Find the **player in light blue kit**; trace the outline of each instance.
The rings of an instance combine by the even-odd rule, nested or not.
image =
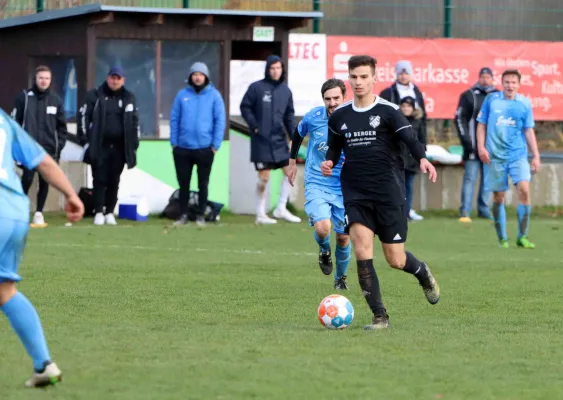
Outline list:
[[[17,272],[25,245],[29,223],[29,201],[22,189],[21,182],[15,171],[15,160],[30,170],[37,168],[45,180],[64,194],[67,201],[65,208],[69,221],[77,221],[82,218],[84,207],[63,172],[52,158],[14,121],[0,108],[0,308],[7,318],[33,361],[35,371],[32,377],[24,385],[28,387],[39,387],[57,383],[63,378],[61,372],[51,360],[39,317],[33,305],[22,293],[17,291],[16,284],[21,279]]]
[[[346,273],[351,256],[349,236],[345,232],[345,214],[340,181],[340,174],[344,157],[342,153],[340,161],[333,170],[333,175],[329,177],[323,176],[319,165],[324,161],[327,149],[328,131],[328,118],[333,111],[345,101],[346,89],[343,81],[338,79],[330,79],[322,85],[321,92],[325,105],[314,108],[305,115],[293,134],[288,175],[290,183],[294,184],[297,171],[296,162],[297,154],[304,138],[308,133],[309,139],[305,171],[305,210],[309,218],[310,225],[315,227],[314,237],[319,245],[319,265],[324,275],[331,275],[333,268],[330,240],[331,218],[336,232],[336,269],[334,275],[335,280],[334,285],[335,289],[347,290]]]
[[[517,246],[530,249],[536,248],[534,244],[529,241],[528,232],[531,209],[529,189],[529,183],[531,179],[531,172],[539,172],[541,165],[534,129],[534,121],[531,103],[527,98],[517,92],[520,86],[521,74],[516,70],[506,70],[502,76],[503,91],[490,94],[486,97],[478,117],[477,137],[479,157],[484,164],[484,191],[493,191],[493,212],[498,240],[501,248],[508,248],[508,237],[506,231],[505,193],[508,189],[509,175],[518,192],[519,203],[517,207],[518,221],[518,227]],[[533,155],[531,166],[528,161],[528,145]]]

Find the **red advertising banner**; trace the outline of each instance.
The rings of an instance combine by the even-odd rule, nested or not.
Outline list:
[[[352,55],[367,54],[376,58],[378,62],[376,74],[377,81],[375,90],[378,94],[395,81],[395,64],[400,60],[410,60],[413,66],[413,82],[418,85],[424,95],[429,118],[444,119],[453,119],[460,94],[476,83],[479,70],[483,67],[490,67],[495,75],[495,86],[502,91],[500,79],[502,72],[507,69],[518,69],[522,75],[520,92],[531,100],[536,120],[563,120],[563,79],[560,64],[563,64],[563,42],[484,41],[461,39],[376,38],[372,37],[337,36],[327,36],[327,76],[339,78],[347,82],[348,77],[347,62]]]

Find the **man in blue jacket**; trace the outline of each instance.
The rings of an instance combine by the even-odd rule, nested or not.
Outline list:
[[[242,100],[240,107],[241,113],[251,132],[251,160],[258,172],[256,224],[273,224],[277,221],[268,217],[266,211],[266,189],[270,175],[270,170],[282,168],[285,176],[282,182],[278,204],[272,215],[276,218],[296,223],[302,222],[300,218],[290,213],[286,207],[291,190],[291,186],[288,180],[290,154],[286,135],[291,135],[296,125],[292,95],[291,91],[285,82],[285,71],[280,57],[272,55],[267,58],[265,72],[265,78],[250,85]]]
[[[219,149],[223,140],[226,123],[226,117],[225,106],[220,93],[210,81],[208,67],[203,62],[197,62],[192,65],[187,82],[188,86],[180,91],[177,95],[172,108],[170,120],[170,141],[172,146],[177,178],[180,188],[180,201],[182,215],[175,225],[185,225],[188,220],[188,206],[190,191],[190,184],[193,167],[197,166],[199,197],[196,223],[201,226],[205,224],[204,214],[207,204],[209,179],[215,154]]]

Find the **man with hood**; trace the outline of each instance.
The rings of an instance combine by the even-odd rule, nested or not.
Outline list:
[[[196,217],[196,223],[200,226],[205,225],[205,214],[208,198],[208,189],[209,179],[215,154],[219,149],[222,143],[226,126],[226,114],[224,102],[219,91],[214,87],[209,78],[209,71],[207,65],[201,62],[196,62],[191,67],[187,81],[188,85],[177,94],[172,107],[170,121],[170,142],[173,148],[173,154],[177,178],[180,189],[180,198],[181,216],[174,225],[185,225],[188,221],[188,207],[190,195],[190,184],[193,168],[197,165],[198,187],[199,192],[198,201],[198,211]]]
[[[124,87],[125,79],[123,67],[114,66],[109,71],[105,81],[101,86],[88,92],[80,110],[81,116],[81,122],[78,126],[78,136],[85,147],[84,162],[91,165],[93,180],[93,193],[95,210],[94,225],[116,225],[114,212],[118,199],[118,193],[121,175],[126,164],[130,170],[136,166],[136,152],[139,145],[139,120],[135,95]]]
[[[424,98],[419,88],[412,81],[413,70],[412,63],[407,60],[401,60],[395,65],[396,81],[391,86],[383,90],[380,95],[382,98],[399,106],[404,98],[409,97],[414,98],[415,110],[421,110],[421,115],[419,119],[420,125],[420,136],[425,137],[427,136],[427,115],[424,102]],[[424,218],[416,213],[415,209],[410,209],[408,216],[410,220],[421,220]]]
[[[67,130],[64,106],[59,96],[51,90],[52,72],[48,66],[39,66],[36,68],[34,85],[30,89],[20,92],[16,98],[12,115],[15,121],[28,132],[47,152],[54,160],[58,163],[61,152],[65,145],[67,136]],[[43,209],[48,195],[49,185],[42,175],[38,174],[39,183],[38,188],[36,210],[32,222],[32,227],[42,227],[46,226],[43,214]],[[22,166],[23,173],[21,181],[24,193],[27,195],[32,184],[36,170],[30,170]]]
[[[464,176],[461,193],[460,222],[471,222],[471,217],[472,205],[474,197],[474,188],[478,175],[480,175],[480,180],[478,198],[478,217],[490,219],[491,217],[489,206],[490,193],[484,190],[483,175],[483,164],[479,158],[477,152],[476,129],[477,125],[476,120],[486,96],[490,93],[499,91],[494,87],[493,80],[493,73],[490,68],[485,67],[480,70],[478,81],[475,85],[461,94],[459,101],[455,118],[455,125],[463,148],[464,172]]]
[[[272,55],[266,59],[265,78],[251,84],[243,98],[240,106],[241,114],[248,125],[251,136],[251,162],[255,163],[255,168],[258,172],[256,220],[256,224],[275,224],[277,221],[268,217],[266,207],[266,189],[270,176],[270,170],[283,169],[284,174],[277,206],[273,213],[273,217],[295,223],[301,222],[300,218],[290,213],[286,208],[291,190],[291,185],[288,179],[290,154],[286,134],[289,138],[296,126],[292,94],[285,81],[285,69],[280,57]]]

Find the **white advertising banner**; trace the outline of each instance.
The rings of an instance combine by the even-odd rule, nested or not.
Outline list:
[[[326,35],[318,34],[289,34],[289,69],[288,73],[289,79],[288,83],[293,95],[295,112],[296,116],[302,116],[312,108],[322,104],[320,89],[326,79],[327,59]],[[265,61],[250,61],[232,60],[230,66],[230,116],[240,116],[240,103],[249,85],[253,82],[265,78]]]

